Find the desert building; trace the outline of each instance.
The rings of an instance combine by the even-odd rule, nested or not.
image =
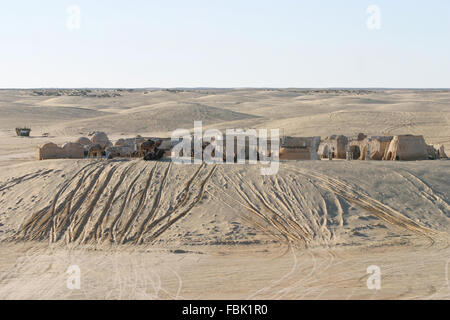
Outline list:
[[[52,142],[48,142],[37,148],[37,160],[58,159],[80,159],[84,158],[84,147],[78,143],[74,143],[70,142],[66,143],[61,147]]]
[[[351,156],[353,160],[360,160],[363,152],[364,148],[365,141],[367,137],[365,134],[361,133],[360,132],[357,136],[349,139],[348,146],[347,150],[349,151]]]
[[[99,145],[103,148],[105,148],[111,145],[112,145],[106,133],[102,132],[95,132],[92,137],[91,140],[92,144],[95,145]]]
[[[75,142],[80,144],[84,146],[87,146],[92,145],[92,141],[89,138],[85,137],[82,137],[78,138]]]
[[[130,146],[130,147],[135,145],[135,139],[131,138],[126,139],[120,138],[122,139],[118,139],[114,144],[114,146]]]
[[[318,150],[319,156],[322,158],[328,158],[329,153],[331,153],[332,158],[341,159],[346,159],[347,146],[348,142],[348,138],[343,135],[333,135],[325,138],[320,144]]]
[[[68,142],[63,145],[62,148],[64,155],[65,158],[74,159],[83,159],[84,157],[84,152],[85,150],[83,146],[79,143]]]
[[[159,150],[163,150],[164,152],[164,157],[169,158],[171,155],[171,151],[173,147],[173,144],[170,138],[165,138],[167,139],[163,139],[159,140],[161,141],[158,147]]]
[[[279,156],[280,160],[319,160],[318,150],[319,148],[321,138],[318,136],[314,137],[284,137],[281,142]]]
[[[394,136],[382,160],[400,160],[404,161],[419,160],[428,160],[428,155],[427,146],[423,137],[424,136],[404,135],[400,135],[398,136]]]
[[[109,155],[113,158],[120,157],[125,157],[129,158],[133,156],[135,151],[133,147],[125,145],[121,146],[110,146],[105,149],[105,152],[110,154]]]
[[[64,153],[63,149],[54,143],[50,142],[48,142],[37,148],[37,159],[39,160],[54,159],[64,158]]]
[[[443,145],[438,144],[433,146],[436,151],[435,152],[436,155],[435,159],[447,159],[448,157],[445,152],[444,147]]]
[[[439,144],[437,145],[427,145],[428,158],[431,160],[446,159],[448,158],[445,152],[444,147],[444,146]]]
[[[273,152],[279,152],[279,160],[318,160],[322,158],[356,160],[413,160],[442,159],[447,158],[443,145],[427,145],[423,136],[406,135],[394,136],[368,136],[360,132],[357,136],[349,137],[342,135],[334,135],[327,137],[321,141],[321,136],[309,137],[282,137],[279,141],[279,148]],[[113,145],[104,132],[94,132],[91,139],[80,137],[74,142],[68,142],[61,147],[53,143],[48,143],[38,148],[37,158],[41,160],[48,159],[64,159],[101,158],[106,155],[113,158],[120,157],[143,157],[148,154],[158,152],[158,159],[171,157],[171,151],[176,143],[169,138],[147,138],[139,136],[132,138],[122,138],[116,141]],[[264,141],[255,135],[248,133],[236,133],[232,139],[234,139],[234,148],[228,156],[226,142],[223,140],[223,160],[237,161],[262,160],[271,157],[271,140]],[[191,148],[188,155],[179,154],[181,156],[194,158],[194,140],[191,136]],[[210,143],[202,142],[203,152]],[[212,157],[216,157],[216,152],[212,149]],[[224,140],[227,136],[221,136]],[[267,144],[263,150],[263,144]]]
[[[114,143],[115,148],[116,147],[120,147],[129,151],[133,152],[138,150],[138,145],[137,138],[122,138],[118,140]],[[145,141],[145,139],[139,138],[139,142],[141,142]]]
[[[349,142],[351,152],[354,160],[366,160],[368,154],[369,156],[368,160],[382,160],[394,136],[374,136],[368,137],[362,134],[358,134],[358,138],[354,139]]]
[[[100,158],[103,156],[103,152],[104,152],[106,148],[103,147],[99,144],[93,144],[89,149],[88,154],[89,158]]]
[[[123,156],[121,150],[122,152],[121,147],[114,146],[110,146],[105,149],[105,152],[111,156],[112,158],[121,157]]]

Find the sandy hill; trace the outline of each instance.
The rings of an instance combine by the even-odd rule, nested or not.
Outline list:
[[[367,161],[282,161],[278,175],[265,177],[259,174],[259,165],[176,165],[167,161],[147,162],[140,160],[58,160],[36,161],[36,146],[46,141],[63,143],[97,130],[104,130],[114,139],[140,134],[170,136],[171,129],[192,128],[194,120],[202,120],[207,128],[280,128],[284,134],[301,136],[366,133],[372,135],[411,133],[422,134],[429,143],[442,143],[450,150],[450,92],[417,90],[310,90],[302,89],[98,90],[0,90],[0,264],[0,297],[5,298],[217,298],[371,298],[376,294],[366,288],[367,266],[378,265],[382,268],[385,287],[376,295],[381,298],[449,298],[445,274],[449,259],[450,199],[450,161],[385,162]],[[65,286],[67,266],[78,264],[84,272],[83,291],[68,291]],[[15,137],[14,127],[23,125],[32,126],[31,138]]]

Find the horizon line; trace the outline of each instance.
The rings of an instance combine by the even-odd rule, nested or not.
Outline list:
[[[79,90],[213,90],[224,90],[243,89],[260,90],[265,89],[280,90],[280,89],[287,90],[292,89],[307,90],[313,90],[317,89],[326,90],[347,90],[351,89],[356,90],[450,90],[450,87],[243,87],[215,87],[199,86],[197,87],[181,86],[175,87],[1,87],[0,90],[74,90],[72,89]]]

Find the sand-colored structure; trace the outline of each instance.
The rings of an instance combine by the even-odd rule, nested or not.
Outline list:
[[[327,136],[322,142],[320,136],[304,137],[285,136],[280,139],[279,160],[319,160],[323,158],[355,160],[430,160],[447,158],[443,145],[427,145],[423,136],[406,135],[392,136],[368,136],[360,132],[357,136],[349,137],[342,135]],[[106,155],[113,158],[118,157],[142,157],[154,151],[162,150],[165,157],[169,158],[174,144],[170,138],[153,138],[137,136],[133,138],[122,138],[116,141],[113,145],[106,134],[102,132],[96,132],[92,134],[92,140],[82,136],[74,142],[66,143],[62,148],[50,143],[39,148],[38,159],[74,158],[78,159],[84,157],[95,158],[100,158]],[[234,135],[234,149],[231,155],[236,163],[239,154],[245,160],[255,157],[260,160],[270,156],[270,147],[271,141],[266,141],[267,145],[264,152],[262,148],[262,141],[256,136],[240,133]],[[226,161],[227,157],[226,142],[223,141],[223,160]],[[191,138],[191,151],[188,157],[194,157],[194,139]],[[209,142],[202,142],[202,150],[209,146]],[[213,149],[213,158],[215,153]]]
[[[84,158],[84,152],[85,150],[83,146],[79,143],[67,142],[62,147],[64,155],[66,158],[75,159],[80,159]]]
[[[319,156],[322,158],[328,158],[330,152],[333,158],[340,159],[346,159],[346,154],[348,141],[348,137],[341,135],[332,135],[325,138],[320,144],[318,150]]]
[[[84,146],[88,146],[92,145],[92,141],[89,138],[85,137],[82,137],[78,138],[75,142],[80,144]]]
[[[105,149],[105,152],[109,153],[113,158],[118,157],[132,157],[134,153],[134,149],[132,147],[124,145],[125,146],[110,146]]]
[[[37,148],[37,160],[56,159],[80,159],[84,158],[84,147],[78,143],[74,143],[70,142],[66,143],[61,147],[51,142],[49,142]]]
[[[361,133],[352,138],[341,135],[333,135],[322,141],[320,136],[310,137],[296,137],[288,136],[280,139],[279,160],[319,160],[330,156],[335,159],[360,160],[431,160],[447,158],[443,145],[427,145],[423,136],[406,135],[394,136],[369,136]],[[38,160],[63,158],[72,159],[80,159],[85,157],[94,158],[101,158],[106,154],[111,157],[143,157],[147,154],[152,152],[156,149],[164,151],[164,157],[171,158],[171,151],[173,147],[173,143],[170,138],[145,138],[141,137],[116,140],[114,147],[105,134],[96,133],[92,140],[82,137],[73,142],[69,142],[60,147],[53,143],[48,143],[38,148]],[[246,161],[250,159],[250,139],[247,135],[242,142],[235,136],[234,153],[235,162],[238,154],[244,155]],[[270,141],[268,141],[266,155],[260,154],[260,150],[256,150],[258,159],[269,156]],[[223,159],[226,160],[226,145],[224,142],[223,151]],[[203,143],[202,147],[204,150],[209,143]],[[101,141],[95,144],[91,141]],[[194,157],[193,151],[190,156]]]
[[[351,153],[354,160],[382,160],[393,138],[392,136],[374,136],[368,137],[362,134],[359,134],[357,139],[349,141],[349,149]]]
[[[282,139],[280,147],[280,152],[279,156],[280,160],[319,160],[318,149],[320,144],[321,136],[317,136],[315,137],[286,137]]]
[[[116,157],[120,157],[122,156],[121,147],[114,146],[110,146],[105,149],[105,152],[110,155],[110,156],[114,158]]]
[[[138,148],[138,144],[146,140],[140,137],[138,138],[122,138],[118,140],[114,143],[114,147],[118,147],[121,151],[119,152],[124,156],[131,156],[137,153]]]
[[[111,145],[112,145],[106,133],[102,132],[95,132],[91,139],[93,145],[99,145],[103,148],[105,148]]]
[[[99,144],[95,144],[91,146],[90,147],[88,153],[88,157],[91,158],[101,158],[103,155],[103,151],[104,153],[106,148]]]
[[[63,150],[63,149],[54,143],[50,142],[38,147],[37,154],[37,160],[55,159],[62,158],[64,157]]]
[[[170,138],[166,138],[168,139],[161,139],[158,148],[159,150],[163,150],[164,152],[164,157],[169,158],[171,157],[171,151],[173,147],[173,144]]]
[[[424,139],[421,135],[417,136],[411,135],[400,135],[398,136],[394,136],[382,160],[400,160],[404,161],[419,160],[428,160],[428,155],[427,146]]]
[[[443,145],[439,144],[433,146],[436,151],[436,159],[447,159],[448,157],[445,152],[444,147]]]
[[[112,144],[105,133],[101,132],[95,132],[91,139],[84,137],[79,138],[74,142],[67,142],[61,147],[53,143],[48,143],[38,148],[38,153],[37,157],[39,160],[50,159],[81,159],[86,157],[91,158],[102,158],[106,153],[112,157],[128,157],[139,156],[136,152],[136,140],[142,141],[140,140],[147,141],[143,138],[119,139],[114,146]]]
[[[120,138],[122,139],[118,139],[114,144],[114,146],[135,146],[135,139],[131,138],[126,138],[128,139]]]
[[[444,146],[440,144],[435,144],[437,145],[427,145],[428,158],[431,160],[447,159],[448,157],[445,152],[444,147]]]

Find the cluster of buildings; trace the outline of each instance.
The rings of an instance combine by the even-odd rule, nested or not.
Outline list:
[[[170,139],[146,138],[138,136],[134,138],[120,139],[113,144],[104,132],[93,132],[89,137],[81,137],[73,142],[68,142],[60,146],[54,143],[50,142],[38,147],[37,152],[37,160],[56,159],[72,159],[95,158],[115,158],[120,157],[124,158],[143,157],[157,146],[161,150],[169,154],[171,149]]]
[[[320,144],[318,151],[320,158],[356,160],[398,160],[402,161],[423,160],[430,160],[447,158],[443,145],[430,145],[426,143],[424,137],[420,135],[373,136],[368,136],[361,133],[354,137],[348,137],[341,135],[333,135],[325,138]]]
[[[370,160],[399,160],[403,161],[414,160],[426,160],[447,158],[443,145],[428,145],[421,135],[369,136],[361,133],[353,137],[341,135],[332,135],[323,139],[319,136],[313,137],[281,137],[279,147],[279,160],[318,160],[323,159]],[[38,160],[53,159],[114,158],[120,157],[125,158],[139,157],[148,160],[155,160],[163,158],[170,158],[172,150],[176,144],[169,138],[146,138],[139,136],[133,138],[119,139],[113,144],[104,132],[94,132],[89,137],[82,137],[73,142],[68,142],[60,146],[50,142],[38,147]],[[236,143],[232,155],[236,156],[239,152],[244,152],[246,160],[249,159],[249,137],[247,137],[243,146]],[[202,143],[203,150],[207,147],[209,143]],[[193,157],[194,153],[181,156]],[[223,152],[225,157],[226,149],[224,145]],[[269,142],[267,150],[271,150]],[[271,156],[269,153],[263,156]],[[157,154],[151,154],[157,151]]]

